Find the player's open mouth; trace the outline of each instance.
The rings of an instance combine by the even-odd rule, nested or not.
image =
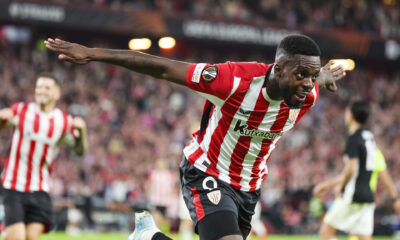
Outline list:
[[[308,93],[302,92],[296,92],[294,95],[296,99],[296,100],[301,101],[305,101],[306,97],[307,97]]]

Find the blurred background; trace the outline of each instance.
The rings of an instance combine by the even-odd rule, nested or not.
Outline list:
[[[342,155],[345,137],[344,108],[350,100],[358,98],[368,99],[372,103],[373,113],[369,126],[385,156],[389,170],[400,190],[400,4],[398,0],[248,0],[50,0],[14,1],[0,0],[0,108],[7,107],[18,101],[32,101],[36,74],[45,71],[53,71],[62,81],[63,96],[57,106],[74,115],[82,116],[87,122],[90,149],[84,158],[77,158],[66,149],[62,150],[52,166],[52,180],[51,193],[57,213],[57,229],[76,235],[83,231],[132,231],[132,210],[161,206],[165,216],[163,227],[178,232],[179,222],[179,176],[178,165],[182,158],[182,149],[200,120],[204,99],[186,88],[109,65],[93,62],[85,66],[77,66],[58,61],[55,55],[44,48],[43,39],[55,37],[96,47],[140,49],[145,52],[190,62],[258,61],[272,64],[277,43],[287,34],[302,33],[310,36],[320,45],[324,64],[331,58],[353,58],[357,67],[340,81],[337,94],[321,90],[319,102],[281,142],[269,161],[269,174],[262,188],[262,222],[271,234],[317,234],[322,215],[335,197],[331,194],[321,201],[312,197],[311,190],[316,183],[337,175],[343,167]],[[393,213],[389,196],[379,184],[376,196],[375,235],[394,235],[400,228],[400,220]],[[1,167],[8,153],[11,131],[1,133],[0,155]]]

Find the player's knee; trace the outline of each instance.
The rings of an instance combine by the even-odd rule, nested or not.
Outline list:
[[[326,225],[324,224],[320,227],[319,231],[319,235],[322,237],[326,236],[328,233],[327,228],[326,230]]]
[[[26,231],[25,230],[25,225],[22,223],[16,223],[6,227],[5,232],[5,240],[25,240]]]
[[[25,240],[25,238],[24,234],[18,233],[6,233],[5,238],[5,240]]]
[[[364,240],[372,240],[372,236],[370,235],[357,235],[353,236],[355,238],[353,239]]]
[[[334,229],[328,225],[327,224],[323,224],[320,229],[319,234],[321,238],[321,239],[326,240],[336,240],[336,234],[335,229]]]
[[[29,234],[26,238],[26,240],[40,240],[40,234],[38,235],[33,235],[29,236]]]
[[[322,238],[324,234],[324,229],[323,225],[322,225],[319,230],[319,234]]]
[[[7,236],[6,235],[5,240],[25,240],[25,238],[23,237],[17,236],[13,237],[9,236]]]

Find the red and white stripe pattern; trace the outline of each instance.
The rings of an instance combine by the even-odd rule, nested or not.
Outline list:
[[[228,63],[215,65],[218,69],[218,75],[212,82],[199,79],[194,79],[200,75],[193,76],[193,71],[199,71],[198,66],[204,68],[209,65],[192,65],[188,72],[186,82],[189,87],[202,95],[215,105],[209,116],[208,123],[201,135],[197,132],[193,134],[193,138],[184,149],[184,153],[189,162],[199,169],[228,183],[235,188],[245,191],[253,191],[259,189],[262,182],[268,174],[267,163],[270,156],[281,136],[292,128],[300,119],[316,102],[319,92],[317,84],[307,97],[301,109],[291,109],[282,101],[274,101],[268,97],[266,90],[263,86],[266,73],[272,65],[268,65],[257,63]]]
[[[49,113],[41,112],[36,103],[21,103],[13,104],[12,108],[14,116],[10,123],[14,125],[14,129],[10,151],[3,170],[1,181],[4,188],[23,192],[44,191],[50,190],[48,184],[49,172],[53,159],[58,152],[60,140],[67,134],[72,134],[72,117],[66,114],[57,108]]]

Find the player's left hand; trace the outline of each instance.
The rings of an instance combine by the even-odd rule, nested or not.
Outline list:
[[[320,78],[321,80],[317,82],[323,87],[324,87],[330,91],[334,93],[337,89],[336,82],[337,81],[343,78],[346,74],[345,70],[344,70],[343,66],[339,65],[335,67],[332,68],[330,67],[334,65],[334,61],[330,60],[326,65],[321,68],[319,79]]]
[[[86,124],[84,120],[80,117],[74,117],[72,123],[72,127],[75,129],[80,130],[78,131],[86,130]]]

